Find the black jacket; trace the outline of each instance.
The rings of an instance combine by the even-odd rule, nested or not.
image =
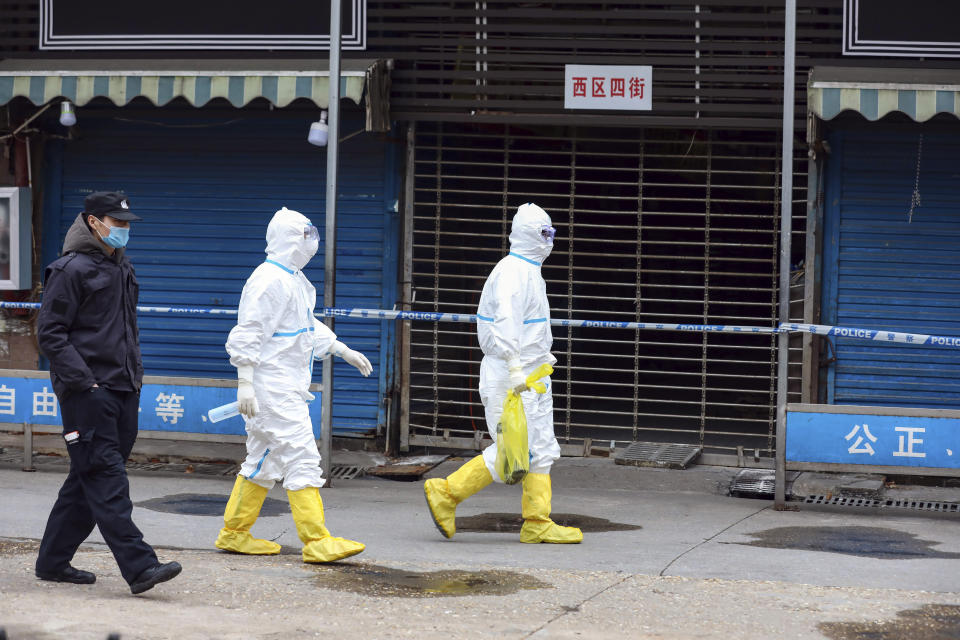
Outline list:
[[[139,290],[133,267],[121,248],[110,256],[86,223],[84,214],[80,214],[66,234],[62,256],[48,266],[45,272],[45,286],[38,321],[38,341],[41,352],[49,360],[52,384],[57,395],[89,389],[96,383],[105,388],[120,391],[140,391],[143,374],[136,314]]]

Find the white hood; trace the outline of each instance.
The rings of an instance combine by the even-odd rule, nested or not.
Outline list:
[[[512,221],[512,229],[509,238],[511,252],[541,264],[549,255],[553,247],[552,241],[549,243],[542,238],[541,231],[542,226],[552,226],[551,218],[542,208],[532,203],[527,203],[520,206]]]
[[[267,245],[266,251],[268,258],[294,270],[301,270],[318,251],[318,240],[304,238],[304,229],[311,224],[310,220],[298,212],[284,207],[275,213],[268,226],[266,235]]]

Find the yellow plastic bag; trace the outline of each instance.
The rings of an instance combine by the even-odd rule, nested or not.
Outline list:
[[[511,389],[505,398],[502,415],[497,428],[497,448],[495,467],[500,478],[506,484],[514,484],[521,481],[528,472],[530,459],[526,419],[521,397]],[[546,385],[538,380],[553,374],[553,367],[548,364],[542,364],[526,378],[526,383],[529,388],[541,394],[546,392]]]

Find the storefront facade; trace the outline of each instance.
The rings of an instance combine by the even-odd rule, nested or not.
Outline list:
[[[775,327],[780,317],[778,306],[781,201],[792,202],[791,320],[842,324],[873,312],[846,295],[850,277],[870,280],[875,274],[851,272],[824,234],[835,233],[845,252],[848,204],[835,216],[823,205],[843,182],[829,181],[836,164],[821,164],[820,141],[844,158],[877,158],[840,119],[801,144],[808,117],[806,85],[809,69],[849,63],[860,67],[953,70],[955,59],[929,55],[921,62],[889,52],[863,51],[846,37],[844,8],[829,0],[798,1],[794,181],[791,193],[781,192],[784,4],[767,0],[732,3],[679,2],[674,4],[553,2],[510,7],[484,2],[391,3],[367,0],[364,57],[394,60],[388,86],[390,133],[361,157],[362,167],[377,166],[374,155],[393,156],[378,205],[387,208],[381,288],[363,299],[364,306],[472,314],[484,277],[506,250],[510,217],[521,203],[534,200],[553,215],[559,241],[544,270],[553,318]],[[555,328],[557,433],[566,454],[578,455],[635,441],[688,443],[703,449],[706,461],[756,464],[776,453],[777,343],[772,335]],[[486,432],[476,388],[480,355],[473,326],[409,320],[395,329],[378,323],[380,358],[394,362],[378,385],[377,430],[388,430],[391,449],[482,447]],[[844,365],[820,367],[832,357],[818,338],[794,336],[790,346],[789,401],[860,402],[865,399],[850,367],[873,371],[885,357],[873,352],[863,363],[840,341]],[[648,65],[652,70],[650,110],[632,112],[564,107],[566,65]],[[286,175],[300,175],[304,164],[271,152],[270,137],[301,145],[275,110],[257,114],[272,124],[207,126],[200,109],[195,134],[207,150],[219,146],[244,154],[238,139],[249,133],[256,150],[236,168],[245,178],[238,200],[256,202],[256,155],[266,157]],[[190,359],[162,347],[162,328],[144,317],[150,356],[164,372],[208,367],[201,336],[186,332],[201,348]],[[882,148],[899,162],[917,158],[909,125]],[[170,180],[205,187],[171,161],[163,165]],[[946,153],[950,132],[927,133],[935,155]],[[64,151],[64,167],[80,174],[84,158]],[[131,133],[151,138],[154,125],[125,123]],[[169,138],[175,153],[188,156],[185,134]],[[310,201],[322,199],[322,158],[316,181]],[[158,291],[179,291],[159,273],[154,282]],[[12,57],[39,58],[28,43]],[[313,54],[284,51],[287,63]],[[342,157],[349,164],[353,138],[344,143]],[[216,268],[232,274],[234,256]],[[233,300],[219,289],[203,297]],[[369,185],[365,176],[345,184]],[[359,332],[360,323],[339,325]],[[891,374],[893,388],[904,373]]]
[[[823,198],[811,198],[815,226],[822,229],[821,323],[831,325],[950,337],[960,336],[960,288],[956,287],[960,228],[960,200],[956,160],[960,147],[957,99],[960,82],[956,70],[888,70],[817,67],[810,74],[811,138]],[[817,356],[827,359],[818,366],[817,397],[823,403],[942,409],[960,409],[955,352],[942,346],[889,343],[877,345],[847,337],[818,338]]]
[[[191,397],[209,395],[236,375],[223,346],[235,320],[235,311],[245,279],[264,258],[266,226],[274,212],[283,206],[300,211],[323,229],[325,213],[325,150],[307,143],[307,131],[326,103],[328,72],[313,62],[280,67],[259,61],[199,61],[120,63],[114,61],[58,63],[19,60],[0,64],[0,102],[34,113],[55,96],[74,103],[78,124],[68,128],[56,123],[56,109],[34,120],[44,132],[29,139],[32,187],[36,196],[37,269],[58,257],[66,231],[81,211],[86,194],[100,190],[123,190],[143,220],[133,228],[128,253],[136,269],[141,291],[140,335],[147,384],[161,384],[157,398],[144,398],[143,413],[169,412],[171,396],[182,413],[153,426],[172,432],[243,435],[242,420],[214,426],[205,420],[205,404]],[[364,100],[370,62],[344,64],[341,78],[343,138],[338,182],[337,303],[346,307],[390,308],[396,296],[399,165],[399,147],[384,136],[367,130],[369,101]],[[341,322],[335,327],[340,338],[369,357],[377,374],[366,379],[339,362],[335,370],[333,432],[342,438],[383,436],[388,420],[386,397],[391,384],[395,349],[392,323]],[[323,264],[318,258],[305,271],[320,293],[318,304],[322,306]],[[319,401],[312,412],[319,430]]]

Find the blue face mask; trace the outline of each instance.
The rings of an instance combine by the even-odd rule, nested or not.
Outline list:
[[[103,224],[109,228],[109,235],[105,237],[98,233],[103,241],[109,246],[115,249],[122,248],[126,246],[129,240],[129,228],[114,227]]]

